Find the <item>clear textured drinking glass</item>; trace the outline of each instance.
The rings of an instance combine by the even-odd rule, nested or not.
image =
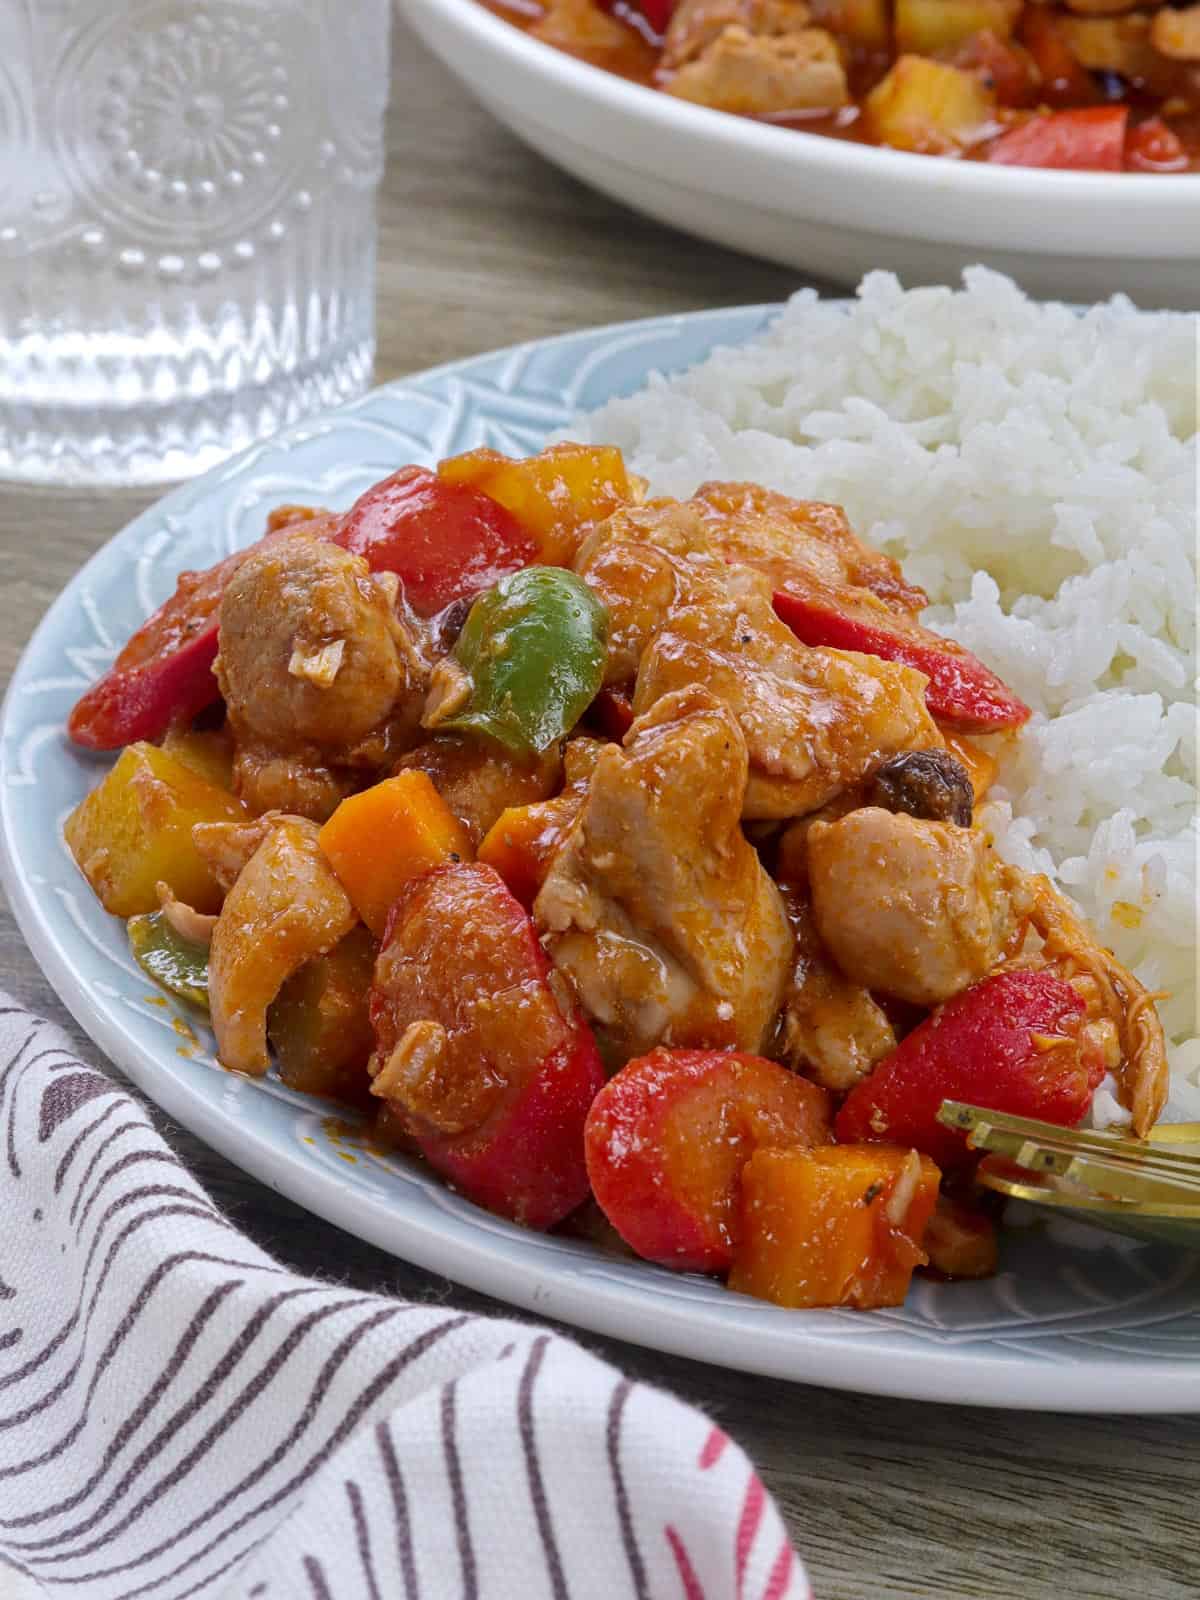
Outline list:
[[[387,92],[389,0],[0,0],[0,476],[56,483],[153,483],[193,474],[294,419],[360,392],[369,380],[373,357],[377,187],[383,163],[383,115]]]

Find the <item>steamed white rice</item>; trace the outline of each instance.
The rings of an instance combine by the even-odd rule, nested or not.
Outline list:
[[[1172,1044],[1172,1116],[1200,1117],[1200,1046],[1196,1016],[1198,822],[1196,780],[1197,318],[1139,312],[1122,299],[1080,315],[1029,301],[1009,280],[979,267],[965,274],[965,288],[904,291],[892,274],[871,273],[849,313],[803,290],[764,336],[742,348],[721,350],[681,378],[664,379],[573,424],[569,436],[618,443],[655,492],[686,497],[706,478],[752,479],[794,496],[841,502],[859,533],[898,558],[934,602],[925,618],[974,650],[1033,707],[1033,719],[1018,739],[994,742],[1002,761],[994,798],[980,813],[1005,859],[1051,876],[1074,898],[1108,945],[1149,987],[1171,991],[1161,1010]]]

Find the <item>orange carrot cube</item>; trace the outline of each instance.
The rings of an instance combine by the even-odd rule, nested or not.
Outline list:
[[[472,859],[471,843],[461,822],[451,813],[427,773],[411,768],[342,801],[320,832],[320,846],[362,920],[378,939],[384,936],[388,914],[405,883],[440,865]]]
[[[879,1145],[832,1145],[813,1148],[759,1149],[742,1172],[742,1227],[728,1284],[732,1289],[793,1308],[849,1305],[862,1310],[902,1304],[915,1266],[926,1261],[920,1243],[936,1202],[941,1173],[929,1158],[901,1148]]]
[[[565,794],[549,800],[505,809],[479,845],[477,860],[496,869],[513,895],[527,908],[531,907],[547,874],[551,859],[579,811],[581,798],[575,794]]]

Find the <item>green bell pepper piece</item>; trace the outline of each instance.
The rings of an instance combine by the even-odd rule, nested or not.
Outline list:
[[[127,923],[127,931],[134,958],[147,975],[165,989],[192,1004],[207,1010],[209,1006],[208,986],[209,982],[208,953],[204,947],[183,938],[161,912],[133,916]]]
[[[608,629],[608,610],[578,576],[560,567],[532,566],[507,576],[474,603],[454,649],[455,659],[470,680],[471,692],[464,706],[441,725],[481,733],[518,754],[541,753],[571,730],[599,691],[603,680]]]

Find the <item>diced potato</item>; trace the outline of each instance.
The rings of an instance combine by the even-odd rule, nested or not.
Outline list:
[[[481,448],[442,461],[438,467],[439,475],[451,482],[464,484],[490,496],[508,509],[520,524],[539,540],[541,562],[552,565],[568,565],[584,529],[632,499],[633,492],[619,448],[566,443],[552,446],[535,456],[515,461],[491,449]]]
[[[728,1284],[732,1289],[793,1308],[848,1305],[864,1310],[903,1303],[914,1267],[926,1261],[920,1244],[936,1202],[941,1173],[931,1160],[912,1151],[884,1145],[837,1145],[820,1147],[758,1150],[742,1173],[742,1230]]]
[[[232,736],[227,728],[200,731],[173,728],[163,737],[161,749],[196,772],[210,783],[221,789],[232,791],[233,781],[234,746]]]
[[[954,49],[972,35],[987,31],[1001,38],[1009,37],[1022,8],[1021,0],[895,0],[895,42],[897,51],[928,55]]]
[[[462,823],[449,809],[426,772],[410,768],[343,801],[320,831],[320,846],[359,915],[377,937],[384,937],[389,910],[406,883],[437,866],[472,859],[471,841]]]
[[[358,926],[326,955],[311,961],[285,983],[268,1013],[268,1034],[284,1082],[296,1090],[354,1104],[369,1102],[369,1080],[365,1069],[375,1041],[368,1014],[368,995],[379,945],[366,928]]]
[[[101,784],[79,804],[65,823],[64,834],[76,862],[107,911],[125,917],[158,910],[157,882],[166,882],[176,898],[207,914],[219,910],[223,898],[220,886],[192,842],[192,829],[197,823],[246,821],[248,814],[240,802],[163,749],[143,742],[128,746]]]
[[[1155,50],[1170,59],[1191,62],[1200,61],[1200,6],[1194,3],[1179,9],[1165,7],[1155,12],[1151,25],[1150,42]]]
[[[901,55],[884,79],[871,91],[864,104],[866,128],[874,139],[896,148],[925,153],[947,153],[973,143],[986,134],[995,114],[995,97],[974,74],[916,55]]]

